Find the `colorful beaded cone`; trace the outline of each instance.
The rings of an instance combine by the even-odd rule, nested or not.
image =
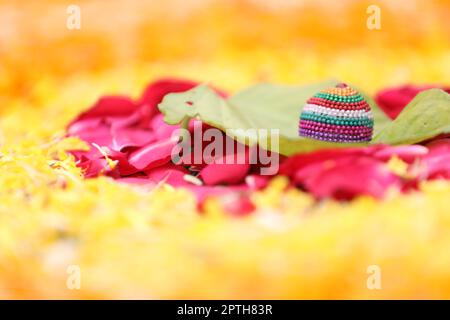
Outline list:
[[[371,140],[373,131],[373,119],[371,110],[369,105],[361,95],[355,90],[345,84],[339,84],[335,87],[322,90],[309,99],[304,107],[300,116],[299,129],[299,135],[310,138],[334,142],[363,142]]]

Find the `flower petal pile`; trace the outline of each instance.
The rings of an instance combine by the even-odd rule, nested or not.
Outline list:
[[[80,115],[68,127],[68,135],[77,136],[93,146],[87,151],[73,151],[78,166],[83,168],[86,177],[95,177],[104,174],[124,182],[143,184],[155,184],[166,183],[175,187],[186,187],[196,194],[201,206],[206,197],[233,194],[235,202],[230,207],[230,211],[250,212],[253,206],[248,198],[248,191],[264,188],[272,177],[256,174],[256,168],[262,164],[238,163],[226,160],[237,158],[237,150],[230,152],[224,149],[224,154],[213,161],[192,165],[192,154],[185,155],[175,164],[172,159],[174,147],[179,141],[179,137],[173,134],[181,125],[168,125],[157,107],[167,93],[183,92],[197,86],[194,82],[183,80],[162,80],[149,85],[140,99],[135,101],[127,97],[103,97],[90,109]],[[333,198],[340,200],[349,200],[361,195],[367,195],[382,199],[389,190],[408,191],[416,188],[424,180],[450,177],[450,139],[440,139],[429,142],[427,146],[419,145],[390,146],[381,144],[363,147],[324,149],[309,153],[301,153],[282,159],[279,174],[288,177],[292,186],[308,191],[318,199]],[[259,146],[244,146],[243,150],[246,161]],[[204,149],[209,145],[202,140],[200,146]],[[189,130],[193,130],[194,124],[192,119],[189,124]],[[398,104],[392,104],[399,110],[403,107]],[[223,139],[232,139],[221,132]],[[209,128],[207,124],[199,122],[202,127]],[[196,148],[193,140],[190,148]],[[222,97],[226,94],[217,90]]]
[[[301,187],[310,192],[317,198],[333,198],[341,200],[349,200],[359,195],[368,195],[378,198],[383,197],[389,189],[408,191],[417,187],[421,181],[449,177],[450,139],[435,140],[427,146],[417,145],[412,145],[395,147],[386,145],[378,145],[360,148],[334,149],[320,151],[309,154],[301,154],[288,158],[281,166],[280,173],[289,177],[294,185]],[[402,166],[399,171],[398,165]]]
[[[166,93],[184,91],[194,87],[195,83],[187,81],[180,81],[162,80],[151,84],[137,102],[127,97],[117,96],[109,96],[99,99],[94,106],[79,116],[69,125],[68,130],[69,135],[78,137],[92,145],[89,151],[74,151],[78,165],[85,170],[86,177],[94,177],[104,173],[115,178],[130,177],[140,177],[144,174],[155,174],[151,169],[158,168],[159,174],[172,173],[173,169],[169,162],[172,148],[176,142],[171,136],[172,131],[177,127],[165,125],[157,108],[157,105]]]
[[[135,101],[127,97],[117,96],[108,96],[100,98],[91,108],[80,115],[70,123],[67,130],[69,135],[78,137],[90,144],[90,150],[72,150],[78,164],[84,171],[85,177],[90,178],[103,174],[124,182],[143,184],[155,184],[166,183],[176,187],[187,187],[196,194],[201,203],[208,195],[220,195],[234,191],[244,192],[250,190],[256,190],[267,184],[267,178],[255,174],[248,160],[250,152],[257,152],[257,147],[252,149],[248,147],[238,148],[232,154],[227,154],[225,149],[223,157],[218,157],[207,163],[202,158],[202,163],[191,165],[193,155],[184,155],[176,165],[172,160],[174,149],[179,141],[179,137],[173,134],[175,130],[179,129],[181,125],[168,125],[163,120],[163,116],[158,110],[157,106],[166,94],[185,91],[196,86],[195,82],[169,79],[158,81],[148,86],[141,98]],[[222,158],[236,158],[238,150],[244,149],[246,160],[243,164],[233,163]],[[235,188],[212,187],[219,185],[233,185]],[[194,121],[190,121],[189,126],[191,132],[194,128]],[[198,122],[204,130],[210,126]],[[202,150],[210,143],[202,142]],[[217,90],[218,95],[225,96],[224,92]],[[223,139],[227,140],[231,139],[222,133]]]

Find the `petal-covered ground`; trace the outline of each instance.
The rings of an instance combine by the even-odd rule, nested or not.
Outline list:
[[[87,143],[89,150],[72,150],[77,166],[83,169],[84,177],[89,178],[107,175],[117,180],[143,185],[156,186],[163,183],[187,189],[197,194],[200,208],[208,197],[217,197],[237,193],[248,198],[248,193],[266,187],[270,180],[281,175],[289,178],[291,186],[303,189],[318,199],[351,200],[358,196],[366,195],[381,199],[392,189],[405,192],[415,189],[423,181],[450,177],[450,140],[445,138],[446,132],[418,145],[391,146],[382,144],[335,149],[331,148],[288,156],[277,155],[279,164],[271,175],[256,174],[257,169],[263,165],[259,159],[251,164],[251,155],[258,152],[258,146],[234,146],[230,151],[225,144],[219,154],[211,154],[211,159],[202,159],[198,162],[194,162],[196,147],[204,157],[207,148],[212,148],[216,139],[232,139],[221,132],[211,141],[204,141],[204,131],[195,132],[195,128],[206,129],[211,127],[192,118],[185,127],[189,130],[189,149],[174,163],[176,147],[181,137],[176,131],[181,125],[168,125],[158,107],[165,95],[187,91],[198,85],[191,81],[167,79],[151,83],[137,101],[124,97],[102,97],[94,105],[71,122],[67,130],[69,136],[78,137]],[[396,98],[404,93],[404,89],[387,89],[378,94],[391,110],[396,110],[398,115],[418,93],[430,87],[408,87],[412,93],[400,101]],[[239,152],[242,156],[243,162],[238,162]],[[185,108],[193,108],[191,101]],[[205,106],[214,110],[214,105]],[[252,183],[257,178],[259,185]],[[450,104],[445,110],[450,110]],[[238,202],[243,200],[238,196]],[[219,91],[222,96],[227,95]]]
[[[169,164],[166,159],[172,127],[165,124],[155,106],[168,91],[184,91],[196,83],[206,83],[225,95],[262,81],[293,84],[306,84],[334,77],[356,85],[371,95],[392,119],[418,91],[432,86],[448,89],[450,77],[448,5],[441,1],[381,2],[382,30],[367,30],[366,23],[368,2],[347,0],[340,5],[321,1],[228,1],[115,1],[106,6],[104,1],[79,1],[82,19],[81,30],[66,29],[66,2],[41,1],[24,6],[13,2],[0,4],[0,290],[0,298],[450,298],[449,140],[447,136],[401,147],[384,146],[319,151],[283,159],[280,176],[268,179],[255,175],[245,166],[229,172],[214,168],[187,168]],[[165,86],[147,86],[159,79],[192,79],[187,83]],[[381,288],[370,290],[373,265],[381,270]],[[367,185],[358,180],[376,181]]]

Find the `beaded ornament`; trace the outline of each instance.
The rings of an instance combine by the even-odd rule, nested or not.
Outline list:
[[[365,142],[371,140],[373,131],[373,116],[369,105],[362,95],[352,88],[344,84],[339,84],[335,87],[326,89],[319,92],[309,99],[304,107],[300,116],[299,127],[299,135],[310,138],[327,141],[336,142]]]

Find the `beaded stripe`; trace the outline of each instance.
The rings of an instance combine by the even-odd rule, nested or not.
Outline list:
[[[325,100],[327,99],[316,98],[312,97],[314,98],[310,98],[307,102],[309,104],[313,104],[331,108],[349,110],[363,110],[370,111],[370,107],[367,103],[366,101],[363,101],[351,103],[338,103],[333,101]]]
[[[327,124],[342,125],[359,125],[372,126],[373,124],[373,120],[368,118],[342,118],[314,113],[303,112],[300,119],[303,120],[307,120],[325,123]]]
[[[371,135],[363,136],[353,136],[341,134],[335,134],[319,133],[315,131],[305,129],[301,129],[299,133],[302,136],[311,138],[319,140],[334,142],[363,142],[370,141],[371,139]]]
[[[328,93],[340,95],[353,95],[358,93],[357,91],[352,88],[348,87],[344,88],[337,88],[333,87],[335,88],[330,88],[319,91],[322,93]]]
[[[325,99],[330,101],[341,102],[359,102],[364,100],[362,96],[358,94],[349,96],[343,96],[332,94],[320,93],[318,93],[313,97]]]
[[[353,133],[364,133],[371,132],[372,128],[365,126],[342,126],[319,123],[312,121],[302,120],[300,124],[302,128],[315,129],[320,130],[326,132],[334,132],[338,133],[341,132],[350,134]]]
[[[333,109],[325,107],[312,104],[306,104],[304,108],[303,107],[303,112],[309,112],[322,114],[341,117],[356,118],[366,117],[367,118],[372,118],[372,114],[371,113],[364,110],[343,110]]]
[[[332,141],[340,142],[342,139],[346,139],[348,141],[366,141],[371,139],[371,135],[363,133],[359,134],[350,134],[338,133],[340,134],[332,133],[318,132],[314,130],[306,129],[301,128],[300,132],[301,134],[306,135],[310,137],[315,137],[319,139],[322,138],[326,138]]]

